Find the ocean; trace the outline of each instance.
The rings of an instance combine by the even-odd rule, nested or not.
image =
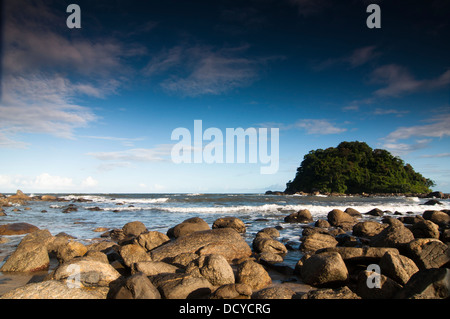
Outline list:
[[[97,227],[120,228],[130,221],[142,221],[148,229],[166,233],[168,229],[191,217],[201,217],[211,226],[216,219],[228,216],[238,217],[247,225],[247,231],[243,236],[250,246],[257,232],[266,227],[280,227],[280,241],[294,248],[285,256],[285,263],[293,267],[302,255],[298,250],[302,229],[306,225],[285,223],[284,218],[291,213],[303,209],[308,209],[315,220],[322,218],[326,219],[328,212],[335,208],[344,210],[350,206],[363,214],[375,208],[386,211],[385,215],[392,215],[396,212],[403,214],[421,214],[426,210],[450,209],[450,200],[439,200],[443,205],[429,206],[422,205],[428,200],[415,197],[364,197],[356,196],[334,197],[321,195],[317,196],[246,194],[59,194],[55,195],[70,202],[47,201],[29,202],[28,206],[15,207],[21,211],[13,212],[13,207],[5,208],[7,216],[0,216],[0,224],[24,222],[34,225],[42,229],[48,229],[52,235],[63,232],[75,237],[85,244],[89,244],[103,233],[94,231]],[[7,236],[9,241],[0,245],[1,257],[5,257],[13,251],[23,236]],[[70,204],[74,204],[78,210],[68,213],[62,211]],[[380,220],[382,218],[365,215],[364,219]],[[88,210],[96,207],[100,209],[97,211]]]

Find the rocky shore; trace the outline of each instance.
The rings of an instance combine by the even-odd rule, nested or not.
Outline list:
[[[304,209],[285,216],[284,222],[302,224],[301,247],[293,247],[279,240],[282,227],[260,229],[249,245],[244,239],[246,224],[237,217],[220,218],[210,225],[198,217],[190,218],[162,233],[139,221],[130,221],[121,228],[106,231],[87,246],[63,233],[55,235],[46,230],[24,223],[0,225],[0,235],[26,234],[0,269],[5,274],[23,274],[46,273],[40,279],[5,293],[0,297],[6,299],[241,299],[440,299],[450,297],[450,211],[429,210],[425,208],[422,215],[399,214],[393,217],[376,208],[368,212],[359,212],[350,208],[344,211],[333,208],[324,219],[314,219],[309,211]],[[303,256],[293,269],[282,262],[290,249],[302,250]],[[18,192],[17,202],[28,200]]]

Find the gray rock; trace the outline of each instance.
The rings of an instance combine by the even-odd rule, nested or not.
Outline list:
[[[132,221],[134,222],[130,222],[124,225],[122,229],[124,235],[127,236],[132,236],[136,237],[143,233],[147,231],[146,227],[142,222],[138,221]]]
[[[287,253],[287,249],[284,244],[274,239],[269,235],[266,233],[258,233],[254,240],[253,241],[252,245],[255,252],[259,253],[268,252],[278,254],[283,256]]]

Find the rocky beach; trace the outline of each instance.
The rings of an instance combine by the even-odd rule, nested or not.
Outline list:
[[[450,238],[450,217],[446,199],[438,198],[424,199],[421,212],[386,211],[375,207],[361,211],[354,205],[345,209],[326,206],[327,214],[315,214],[312,209],[298,209],[301,205],[275,209],[270,215],[230,214],[217,213],[199,217],[194,213],[177,217],[189,217],[166,226],[153,225],[136,203],[121,212],[119,204],[115,213],[101,206],[102,202],[89,200],[87,196],[72,197],[52,195],[28,196],[19,191],[13,195],[1,197],[0,248],[3,259],[1,267],[0,293],[2,299],[444,299],[450,297]],[[108,225],[91,229],[92,238],[75,238],[69,231],[84,224],[80,218],[75,217],[67,232],[54,233],[45,227],[31,223],[25,216],[26,211],[42,217],[49,213],[41,209],[48,206],[55,216],[69,216],[81,208],[85,214],[107,213],[110,219],[125,211],[138,211],[142,219],[131,219],[118,226]],[[260,196],[259,200],[280,201],[287,200],[285,195]],[[288,231],[298,237],[298,241],[288,240],[284,234]],[[121,215],[115,225],[131,216]],[[9,217],[16,214],[13,222],[7,222]]]

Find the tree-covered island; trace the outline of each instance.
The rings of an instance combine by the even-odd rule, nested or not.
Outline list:
[[[410,164],[405,164],[403,160],[382,149],[373,149],[363,142],[342,142],[336,147],[313,150],[305,155],[293,181],[287,182],[285,194],[293,194],[299,192],[311,193],[317,191],[324,193],[358,194],[367,193],[371,194],[388,193],[404,194],[411,193],[430,193],[430,187],[436,186],[433,181],[416,172]]]

